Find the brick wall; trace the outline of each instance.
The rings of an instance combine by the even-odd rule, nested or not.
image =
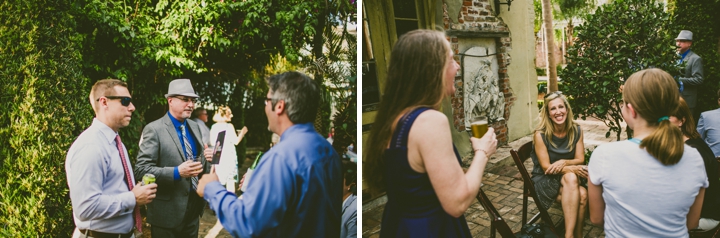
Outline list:
[[[496,17],[493,9],[491,0],[455,0],[462,1],[462,7],[458,13],[456,22],[449,16],[454,13],[448,13],[447,2],[453,0],[445,0],[443,4],[443,17],[444,29],[455,34],[470,35],[488,35],[484,38],[495,38],[497,48],[498,74],[498,85],[504,94],[505,99],[504,120],[489,124],[495,129],[499,145],[503,145],[508,143],[508,129],[507,122],[510,117],[510,109],[513,105],[516,99],[510,87],[510,79],[507,73],[507,68],[511,61],[510,51],[512,42],[508,28],[501,18]],[[462,78],[457,76],[455,84],[457,90],[451,101],[454,111],[453,118],[455,129],[465,131],[464,120],[464,94]],[[447,39],[451,42],[452,48],[455,54],[460,53],[458,49],[464,38],[468,38],[467,36],[461,37],[454,36],[450,34]],[[459,62],[459,56],[455,55],[455,60]]]

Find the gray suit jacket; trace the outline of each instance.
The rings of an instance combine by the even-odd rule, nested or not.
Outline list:
[[[700,85],[703,81],[703,67],[702,58],[696,54],[692,50],[684,57],[684,62],[686,65],[684,72],[678,79],[683,82],[684,89],[682,93],[682,96],[685,100],[690,108],[693,109],[696,107],[697,97],[697,91]]]
[[[188,211],[193,216],[202,214],[205,203],[191,188],[191,178],[184,178],[174,181],[174,167],[178,166],[185,161],[184,153],[176,130],[168,114],[150,123],[143,129],[135,171],[135,178],[141,179],[147,172],[155,175],[158,186],[156,198],[147,207],[147,220],[150,224],[168,228],[179,226]],[[186,120],[194,140],[201,156],[203,148],[201,134],[198,124],[191,120]],[[196,208],[187,209],[189,196],[195,196],[201,202]],[[208,173],[210,165],[202,155],[200,160],[204,167],[204,173]]]
[[[343,205],[342,209],[341,226],[341,238],[357,237],[357,206],[356,201],[357,195],[350,195],[347,202]]]

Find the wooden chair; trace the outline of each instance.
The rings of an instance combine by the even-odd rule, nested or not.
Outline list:
[[[541,219],[550,229],[553,233],[559,237],[561,236],[564,229],[564,219],[560,219],[557,223],[553,223],[551,218],[546,209],[542,207],[538,196],[535,190],[533,181],[525,166],[524,163],[530,156],[532,152],[532,141],[522,145],[517,151],[511,148],[510,152],[524,182],[523,197],[522,224],[532,224]],[[536,205],[539,212],[532,217],[529,221],[527,220],[528,206],[528,197],[532,197]]]
[[[481,188],[476,198],[478,199],[480,203],[488,214],[491,220],[490,227],[491,228],[490,233],[490,237],[494,238],[496,234],[496,228],[500,235],[504,238],[514,238],[515,236],[508,224],[506,223],[492,204],[489,198],[485,194]]]

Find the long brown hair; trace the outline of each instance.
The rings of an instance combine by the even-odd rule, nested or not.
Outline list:
[[[446,56],[451,50],[448,42],[442,32],[427,30],[414,30],[400,37],[392,50],[384,92],[378,108],[377,114],[365,147],[364,172],[365,181],[368,181],[372,192],[379,192],[385,190],[384,175],[385,164],[383,158],[384,152],[388,145],[394,130],[396,119],[412,109],[424,106],[438,110],[442,100],[446,95],[445,83],[443,78],[445,66],[449,63]]]
[[[690,109],[685,100],[681,96],[679,99],[679,105],[677,109],[672,115],[684,123],[679,127],[684,135],[692,139],[701,138],[700,134],[697,132],[696,127],[695,121],[693,117]]]
[[[644,119],[650,127],[657,127],[652,133],[643,139],[640,145],[641,148],[646,148],[647,152],[660,161],[663,165],[673,165],[679,162],[683,154],[684,144],[683,136],[681,131],[678,127],[671,124],[668,120],[663,118],[672,114],[678,106],[680,95],[676,83],[670,74],[660,69],[647,69],[635,73],[630,76],[624,84],[623,93],[623,99],[625,104],[630,104],[642,119]]]
[[[573,113],[569,103],[566,97],[561,93],[561,92],[557,91],[547,95],[544,100],[544,103],[539,116],[540,121],[535,131],[543,132],[548,142],[550,142],[554,148],[558,148],[553,141],[552,136],[554,132],[554,123],[551,118],[549,104],[549,102],[554,100],[558,98],[562,99],[563,103],[566,108],[566,116],[565,121],[563,125],[565,131],[567,132],[566,136],[569,140],[567,148],[569,150],[573,150],[575,143],[573,143],[575,138],[579,133],[576,125],[573,119]]]

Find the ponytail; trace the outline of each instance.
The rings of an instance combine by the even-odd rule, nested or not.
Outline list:
[[[641,148],[646,148],[647,152],[660,161],[664,165],[673,165],[679,163],[684,151],[684,145],[683,134],[679,127],[672,125],[669,120],[663,120],[659,122],[658,128],[649,135],[643,139],[640,145]]]

